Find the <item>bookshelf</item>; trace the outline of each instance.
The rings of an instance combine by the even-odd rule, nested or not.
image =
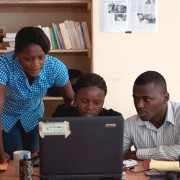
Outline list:
[[[51,27],[51,23],[58,23],[63,22],[66,20],[82,21],[86,21],[88,25],[89,32],[91,35],[91,12],[92,0],[0,0],[0,26],[6,28],[6,32],[17,32],[21,27],[28,26],[38,26],[38,25]],[[91,72],[91,66],[92,58],[91,54],[92,50],[90,49],[84,49],[80,50],[50,50],[50,54],[57,56],[60,59],[70,68],[76,68],[85,72]],[[6,52],[6,50],[0,50],[1,54]]]
[[[52,23],[60,23],[66,20],[83,21],[87,22],[89,32],[91,37],[92,22],[91,17],[92,12],[91,11],[92,4],[92,0],[0,0],[0,26],[5,28],[5,32],[17,32],[21,28],[27,26],[38,26],[38,25],[51,27]],[[77,69],[83,72],[91,72],[92,62],[92,49],[77,49],[69,50],[62,49],[58,50],[50,50],[49,54],[58,58],[70,69]],[[57,103],[62,102],[62,98],[58,97],[50,97],[46,96],[48,97],[44,97],[45,107],[49,104]],[[0,49],[0,54],[8,52],[4,49]]]

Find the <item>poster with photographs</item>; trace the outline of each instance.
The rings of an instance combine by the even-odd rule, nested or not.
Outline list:
[[[153,32],[157,31],[157,0],[101,0],[100,8],[100,27],[102,32]]]

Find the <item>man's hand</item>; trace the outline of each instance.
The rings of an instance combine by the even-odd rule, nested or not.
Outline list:
[[[3,163],[1,164],[6,163],[10,160],[10,156],[5,152],[1,152],[0,155],[0,163]]]
[[[124,154],[123,158],[124,160],[131,159],[138,160],[136,155],[136,151],[129,151],[131,152],[126,152],[128,153]]]

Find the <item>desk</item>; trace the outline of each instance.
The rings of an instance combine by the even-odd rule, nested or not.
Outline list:
[[[0,180],[19,180],[19,178],[20,177],[16,176],[16,173],[14,163],[13,161],[10,161],[8,165],[8,169],[4,172],[0,173]],[[33,170],[35,175],[39,175],[39,168],[34,168]],[[33,180],[38,180],[41,178],[37,177],[33,177]]]
[[[147,180],[150,178],[143,173],[145,172],[139,173],[138,173],[126,172],[126,180]],[[134,169],[133,170],[133,171],[138,172],[143,170],[143,161],[138,161],[138,165],[134,167],[136,168]]]
[[[1,173],[0,174],[0,180],[19,180],[19,177],[16,176],[14,165],[13,161],[10,161],[8,167],[8,168],[5,172]],[[148,177],[143,173],[136,173],[136,174],[131,172],[127,172],[126,175],[126,180],[148,180]],[[142,169],[142,161],[138,161],[138,165],[135,167],[134,171],[141,171]],[[34,168],[34,173],[35,175],[39,175],[39,168]],[[37,177],[33,177],[33,180],[38,180],[41,178]]]

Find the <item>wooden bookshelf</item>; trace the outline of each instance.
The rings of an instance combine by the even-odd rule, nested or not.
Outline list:
[[[63,98],[59,96],[58,97],[52,96],[45,95],[47,96],[43,97],[43,100],[46,101],[53,101],[51,100],[56,101],[63,101]]]
[[[91,1],[89,0],[0,0],[0,5],[7,6],[14,6],[25,5],[23,6],[31,5],[35,5],[40,4],[41,6],[44,5],[44,6],[46,5],[50,6],[49,5],[53,6],[53,5],[55,6],[61,4],[65,5],[66,6],[75,6],[73,5],[81,6],[85,6],[89,8],[90,8]]]
[[[1,26],[5,27],[6,32],[17,32],[21,28],[25,26],[34,26],[41,25],[42,27],[47,26],[51,27],[51,23],[60,23],[66,20],[83,21],[87,22],[90,35],[91,37],[92,22],[91,18],[91,14],[92,0],[0,0],[0,22]],[[59,49],[57,50],[52,50],[48,53],[55,56],[63,61],[68,67],[68,68],[81,70],[83,72],[91,72],[92,62],[92,49],[75,49],[71,50],[63,49]],[[0,49],[0,54],[7,53],[6,49]]]
[[[12,11],[17,11],[15,12],[22,11],[36,11],[37,9],[42,11],[43,10],[49,10],[50,7],[53,10],[61,8],[66,8],[68,7],[73,8],[77,8],[77,7],[82,10],[90,11],[92,6],[91,4],[91,0],[0,0],[0,10],[1,12]],[[32,8],[33,6],[33,10]],[[8,9],[5,9],[6,8]],[[14,9],[15,8],[17,9]]]
[[[45,108],[45,116],[49,117],[52,116],[52,115],[55,111],[58,105],[63,104],[64,102],[62,97],[54,97],[46,95],[43,99]]]
[[[74,50],[70,50],[62,49],[60,50],[50,50],[48,54],[72,54],[76,53],[74,54],[81,53],[86,53],[89,60],[90,59],[92,58],[92,50],[90,49],[86,49],[78,50],[80,49]],[[0,54],[5,54],[3,53],[9,52],[5,49],[0,49]]]
[[[91,37],[92,25],[92,18],[91,20],[92,12],[91,14],[92,8],[92,0],[0,0],[0,23],[1,27],[5,27],[6,32],[17,32],[21,28],[27,26],[38,26],[38,25],[51,27],[51,23],[59,23],[67,20],[82,21],[86,21],[87,23],[90,35]],[[92,59],[92,49],[79,49],[71,50],[62,49],[58,50],[50,50],[49,54],[55,56],[59,59],[70,69],[77,69],[82,71],[83,73],[92,71],[91,69],[93,60]],[[55,97],[45,96],[43,99],[45,103],[46,108],[52,112],[49,106],[51,103],[54,109],[58,103],[62,103],[63,101],[62,97]],[[4,49],[0,49],[0,54],[6,53],[8,51]]]

